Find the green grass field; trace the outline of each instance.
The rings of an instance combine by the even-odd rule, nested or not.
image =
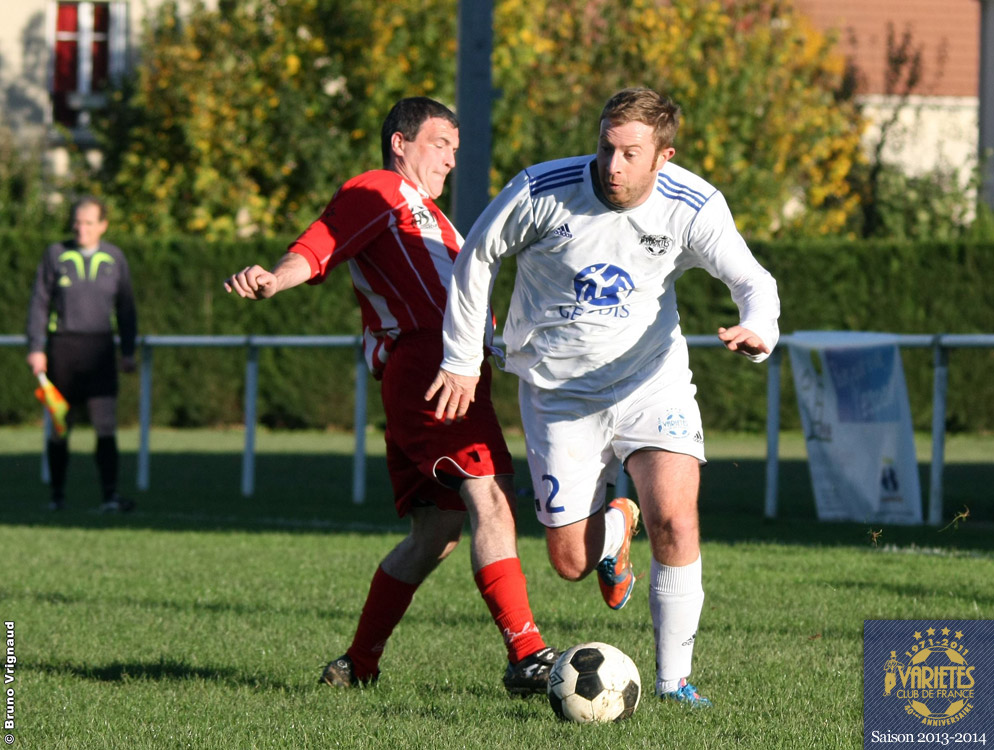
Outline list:
[[[696,649],[693,681],[716,703],[710,712],[689,712],[652,700],[653,647],[644,581],[621,613],[604,608],[594,578],[573,585],[559,580],[549,565],[527,492],[520,497],[521,553],[536,617],[547,641],[562,648],[586,640],[610,641],[634,657],[647,690],[633,719],[614,726],[575,726],[557,722],[544,699],[510,700],[501,688],[504,648],[471,579],[466,543],[426,582],[388,646],[378,687],[360,691],[335,691],[316,684],[323,663],[345,651],[377,562],[405,533],[389,502],[379,436],[370,433],[369,499],[363,507],[350,503],[351,438],[333,433],[260,434],[256,496],[240,497],[240,431],[154,431],[151,487],[131,516],[97,515],[91,433],[74,435],[69,509],[49,514],[39,476],[38,429],[0,429],[0,547],[4,561],[0,595],[0,619],[15,623],[15,748],[858,748],[862,733],[862,631],[864,619],[978,619],[994,617],[994,437],[954,438],[947,444],[946,518],[968,506],[970,517],[944,530],[816,522],[802,443],[796,434],[782,439],[781,518],[763,520],[763,437],[709,436],[710,465],[705,469],[701,498],[706,600]],[[125,488],[133,486],[136,435],[123,432]],[[632,548],[637,572],[649,570],[649,546],[641,535]]]

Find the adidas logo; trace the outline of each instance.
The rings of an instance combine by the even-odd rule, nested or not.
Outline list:
[[[694,442],[703,444],[703,437],[702,432],[698,431],[694,434],[693,438]]]
[[[553,235],[568,239],[573,238],[573,234],[571,232],[567,223],[565,223],[553,231]]]

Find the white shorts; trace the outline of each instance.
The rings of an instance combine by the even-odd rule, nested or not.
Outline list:
[[[676,356],[662,358],[629,378],[602,392],[582,396],[574,392],[540,389],[521,380],[519,387],[519,400],[538,520],[547,527],[565,526],[595,515],[605,504],[607,484],[614,484],[621,468],[630,455],[639,449],[655,449],[690,455],[705,463],[703,430],[689,368]]]

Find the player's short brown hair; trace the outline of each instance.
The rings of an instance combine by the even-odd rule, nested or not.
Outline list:
[[[448,121],[456,130],[460,125],[454,113],[447,107],[439,102],[427,97],[409,97],[398,101],[392,108],[383,123],[381,130],[381,149],[384,169],[389,169],[392,157],[391,139],[394,133],[400,132],[406,141],[414,141],[421,127],[427,119],[438,118]]]
[[[663,96],[651,89],[643,87],[626,88],[614,94],[603,107],[599,123],[606,121],[613,125],[621,125],[631,122],[641,122],[653,128],[656,151],[673,146],[680,123],[681,108],[668,97]]]

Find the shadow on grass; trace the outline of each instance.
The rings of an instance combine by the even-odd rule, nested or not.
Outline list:
[[[237,453],[168,453],[152,455],[149,491],[131,493],[139,505],[128,515],[99,515],[96,472],[90,455],[82,451],[73,454],[66,510],[54,513],[47,510],[47,488],[41,483],[38,453],[11,453],[0,455],[0,491],[3,523],[76,528],[144,528],[181,531],[218,530],[353,533],[407,532],[407,522],[396,517],[384,458],[372,456],[367,459],[366,501],[359,505],[352,502],[352,456],[344,454],[263,454],[256,456],[255,491],[252,497],[241,496],[241,455]],[[994,549],[994,463],[947,464],[944,471],[944,525],[968,507],[969,518],[944,530],[932,526],[909,527],[817,522],[806,460],[785,460],[780,462],[778,518],[764,519],[765,465],[764,460],[714,460],[703,469],[700,502],[702,536],[705,542],[747,542],[839,546],[893,545],[989,552]],[[533,500],[525,462],[517,461],[519,533],[524,536],[544,536],[532,510]],[[136,455],[122,453],[122,488],[134,487]],[[921,483],[927,496],[928,466],[921,466]]]
[[[355,613],[335,604],[319,607],[296,607],[284,605],[274,606],[268,599],[257,603],[232,602],[221,599],[214,601],[178,601],[150,596],[115,596],[95,591],[70,595],[62,592],[35,591],[20,595],[45,605],[90,607],[97,603],[110,604],[123,609],[150,610],[161,610],[180,613],[229,614],[245,617],[285,615],[303,618],[317,618],[330,627],[341,623],[342,627],[351,626],[355,618]],[[0,599],[10,595],[10,591],[0,590]]]
[[[226,684],[236,687],[247,687],[266,690],[286,691],[296,686],[265,676],[247,675],[228,667],[203,666],[195,667],[178,660],[161,658],[155,661],[137,661],[115,662],[100,666],[87,664],[57,663],[33,663],[27,668],[61,677],[68,676],[103,683],[126,683],[134,681],[145,681],[162,682],[196,680]]]

